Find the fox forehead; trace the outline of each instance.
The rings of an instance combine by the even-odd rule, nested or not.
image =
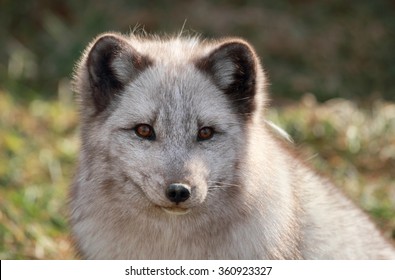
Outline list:
[[[228,117],[230,110],[227,98],[214,86],[212,82],[191,63],[189,64],[167,66],[159,64],[152,67],[146,70],[134,81],[128,84],[121,96],[116,114],[131,121],[151,123],[156,120],[165,121],[173,124],[180,123],[197,123],[201,125],[213,125],[222,122]]]

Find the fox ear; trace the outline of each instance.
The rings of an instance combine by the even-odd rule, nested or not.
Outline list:
[[[97,112],[102,112],[123,89],[125,85],[137,77],[137,75],[151,64],[151,60],[137,52],[126,40],[119,36],[111,34],[101,36],[95,41],[88,54],[86,61],[86,67],[88,74],[89,83],[88,87]]]
[[[215,49],[207,56],[197,61],[196,65],[198,69],[208,74],[212,79],[215,85],[229,97],[235,105],[239,113],[243,115],[250,115],[255,109],[254,97],[256,93],[257,59],[255,54],[251,47],[246,42],[239,40],[225,42]]]

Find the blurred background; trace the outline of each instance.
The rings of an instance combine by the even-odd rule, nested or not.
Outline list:
[[[268,118],[291,133],[297,147],[312,166],[335,182],[359,205],[370,214],[388,238],[395,238],[395,0],[365,0],[353,1],[331,0],[320,1],[304,0],[236,0],[196,1],[93,0],[87,1],[69,0],[0,0],[0,254],[0,259],[70,259],[76,257],[72,247],[67,219],[68,186],[72,179],[79,147],[77,110],[70,84],[74,64],[88,42],[99,33],[109,31],[128,33],[137,27],[151,33],[178,33],[185,24],[185,34],[201,34],[205,39],[226,36],[240,36],[253,43],[269,78],[272,109],[268,109]]]

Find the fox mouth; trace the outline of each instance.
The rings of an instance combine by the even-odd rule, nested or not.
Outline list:
[[[178,216],[187,214],[192,210],[189,208],[171,207],[161,207],[162,210],[168,214],[173,215],[178,215]]]

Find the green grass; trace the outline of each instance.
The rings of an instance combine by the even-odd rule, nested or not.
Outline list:
[[[78,130],[78,117],[71,93],[65,87],[60,89],[59,98],[51,100],[16,101],[10,92],[0,90],[0,259],[69,259],[75,256],[70,240],[67,219],[67,198],[68,186],[72,179],[79,143],[77,134]],[[270,109],[268,113],[271,120],[280,125],[290,132],[297,146],[316,169],[328,176],[351,196],[353,200],[369,213],[387,236],[391,236],[395,228],[395,141],[395,104],[376,101],[368,110],[359,108],[349,101],[338,99],[319,104],[310,96],[306,96],[301,102],[282,107],[276,110]]]
[[[67,215],[67,187],[71,179],[78,145],[76,134],[77,115],[71,102],[58,101],[35,100],[25,104],[20,104],[14,101],[8,92],[2,91],[0,95],[0,127],[1,131],[0,144],[0,259],[67,259],[73,256],[68,236]]]

